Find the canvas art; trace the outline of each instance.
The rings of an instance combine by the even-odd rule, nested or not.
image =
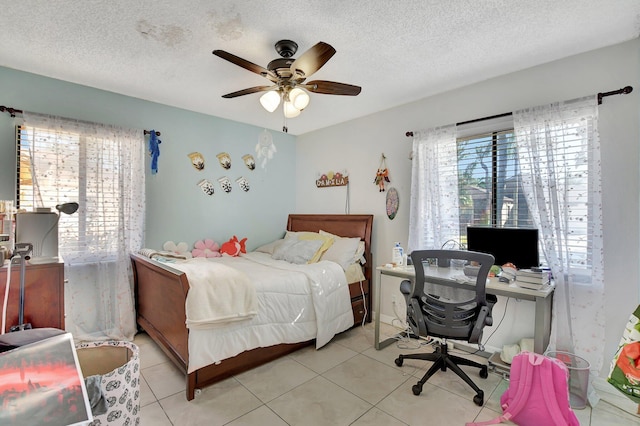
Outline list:
[[[29,424],[50,425],[72,425],[85,424],[93,419],[83,377],[78,362],[71,334],[65,333],[0,354],[0,425],[17,426]]]

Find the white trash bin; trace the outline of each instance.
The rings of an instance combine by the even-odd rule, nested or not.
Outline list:
[[[94,421],[89,425],[94,426],[102,425],[115,426],[137,426],[140,422],[140,385],[139,376],[140,372],[139,349],[134,343],[122,341],[106,341],[100,342],[79,343],[75,346],[79,363],[85,378],[95,375],[101,375],[100,387],[106,401],[107,409],[106,413],[94,416]]]

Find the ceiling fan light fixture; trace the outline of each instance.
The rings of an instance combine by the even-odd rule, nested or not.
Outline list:
[[[291,102],[285,101],[284,104],[283,108],[284,112],[284,116],[287,118],[294,118],[301,114],[300,113],[301,111],[294,106]]]
[[[297,110],[302,110],[308,106],[310,99],[308,93],[300,88],[296,87],[297,88],[292,89],[288,96],[290,101]]]
[[[274,112],[280,104],[280,96],[279,92],[273,91],[268,91],[260,97],[260,102],[264,109],[270,112]]]

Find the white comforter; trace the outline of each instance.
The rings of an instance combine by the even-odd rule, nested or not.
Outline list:
[[[283,343],[293,343],[316,339],[316,347],[320,348],[330,341],[335,334],[350,328],[353,324],[352,308],[347,284],[344,272],[338,264],[326,261],[308,265],[297,265],[271,258],[269,254],[254,252],[238,257],[209,258],[207,262],[216,262],[243,272],[254,285],[258,303],[257,314],[251,317],[205,328],[189,328],[189,358],[188,373],[202,367],[234,356],[246,350]]]
[[[234,321],[241,321],[256,315],[258,303],[255,288],[248,276],[238,269],[227,266],[220,262],[211,262],[204,258],[193,258],[180,262],[174,263],[173,266],[187,274],[190,287],[186,300],[186,324],[189,329],[202,328],[211,328]]]

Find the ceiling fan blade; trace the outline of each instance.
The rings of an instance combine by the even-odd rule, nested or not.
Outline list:
[[[239,57],[228,52],[221,50],[214,50],[212,53],[217,56],[239,66],[269,79],[272,81],[277,81],[277,76],[273,73],[265,68],[246,60]]]
[[[275,86],[255,86],[257,87],[253,87],[226,94],[221,97],[226,98],[234,98],[236,97],[254,93],[266,91],[271,90],[271,89],[277,87]]]
[[[361,91],[361,87],[359,86],[336,82],[321,80],[313,80],[315,81],[308,82],[303,85],[306,89],[310,91],[315,93],[337,95],[341,95],[354,96],[358,95]]]
[[[291,64],[290,68],[293,75],[297,75],[301,77],[306,78],[321,68],[337,51],[330,45],[323,42],[319,42],[304,53]]]

